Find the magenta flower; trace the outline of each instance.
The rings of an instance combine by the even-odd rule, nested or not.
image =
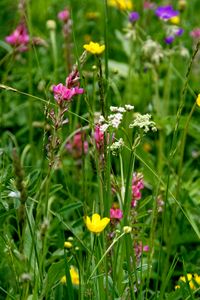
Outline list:
[[[115,208],[111,208],[110,211],[110,218],[113,219],[119,220],[122,219],[123,215],[123,213],[121,209]]]
[[[78,87],[74,87],[70,89],[65,86],[61,83],[57,85],[54,85],[53,87],[54,97],[55,99],[58,103],[59,104],[64,100],[70,101],[74,95],[85,93],[83,89]]]
[[[139,18],[139,14],[136,12],[134,11],[130,13],[129,16],[129,20],[131,23],[135,23]]]
[[[30,39],[26,28],[24,24],[21,24],[17,26],[17,27],[13,32],[13,33],[5,38],[5,41],[10,44],[16,47],[20,47],[17,49],[21,52],[23,52],[27,50],[27,44],[28,44]]]
[[[97,125],[95,126],[94,137],[97,149],[99,149],[103,147],[104,143],[104,134],[100,129],[100,125]]]
[[[59,17],[57,18],[64,22],[67,22],[69,20],[70,14],[68,10],[67,9],[63,9],[65,10],[59,12],[57,16]]]
[[[178,15],[179,13],[179,11],[175,11],[171,5],[166,5],[168,6],[162,6],[158,7],[155,11],[155,13],[160,19],[167,20]]]

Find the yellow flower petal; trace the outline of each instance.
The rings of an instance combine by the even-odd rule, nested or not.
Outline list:
[[[100,221],[100,215],[95,213],[94,215],[93,213],[92,219],[92,223],[95,223]]]
[[[199,93],[196,100],[196,104],[200,107],[200,95]]]

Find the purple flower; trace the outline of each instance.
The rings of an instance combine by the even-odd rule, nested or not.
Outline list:
[[[183,34],[184,30],[182,28],[178,28],[176,32],[175,33],[176,36],[181,36]]]
[[[174,37],[173,36],[169,36],[165,38],[165,40],[166,44],[170,44],[174,41]]]
[[[136,22],[139,18],[139,14],[138,13],[133,11],[133,13],[132,11],[129,15],[129,21],[132,23]]]
[[[172,6],[170,5],[166,6],[162,6],[158,7],[155,11],[155,13],[160,19],[167,20],[178,15],[179,13],[179,11],[174,11]]]

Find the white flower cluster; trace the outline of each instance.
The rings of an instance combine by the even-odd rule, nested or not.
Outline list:
[[[124,142],[122,138],[121,138],[116,142],[115,142],[109,147],[113,155],[117,155],[122,149],[124,145]]]
[[[141,115],[139,112],[136,116],[135,120],[129,125],[129,128],[138,127],[144,130],[145,133],[149,131],[149,130],[156,131],[157,131],[156,125],[155,122],[151,121],[150,118],[151,120],[151,115],[149,114]]]
[[[108,118],[107,122],[103,116],[100,116],[99,121],[100,127],[100,131],[104,133],[109,127],[111,127],[115,129],[119,129],[118,128],[121,123],[123,118],[123,114],[126,112],[131,111],[134,109],[134,106],[128,104],[123,107],[118,107],[112,106],[110,107],[110,111],[113,113],[108,116]]]
[[[142,49],[143,54],[153,63],[157,64],[156,65],[160,63],[164,56],[163,50],[160,44],[156,42],[149,38],[144,43]]]

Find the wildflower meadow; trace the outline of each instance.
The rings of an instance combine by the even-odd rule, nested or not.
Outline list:
[[[200,69],[200,0],[78,0],[0,0],[0,195],[0,300],[186,300],[200,299]]]

